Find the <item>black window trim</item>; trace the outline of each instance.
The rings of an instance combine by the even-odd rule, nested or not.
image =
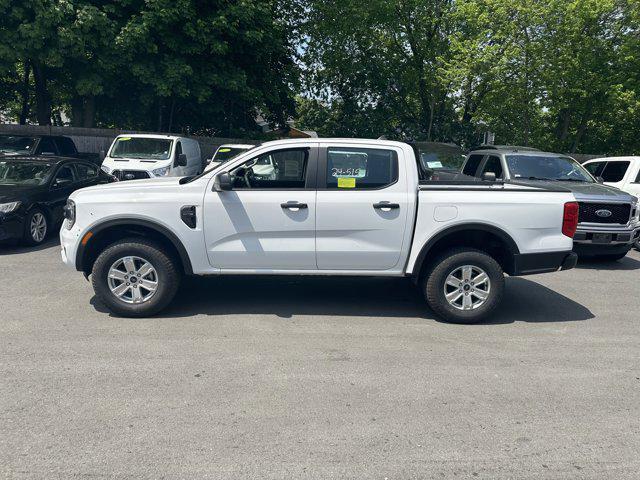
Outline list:
[[[303,150],[307,152],[307,166],[306,171],[305,186],[301,188],[248,188],[234,187],[232,191],[314,191],[316,190],[318,171],[318,148],[315,144],[314,146],[304,146],[294,147],[278,148],[260,153],[247,159],[238,165],[228,171],[231,171],[254,159],[258,158],[265,155],[270,155],[279,152]]]
[[[320,147],[317,175],[318,179],[318,191],[360,192],[384,190],[398,183],[400,176],[399,159],[401,154],[398,153],[398,149],[390,146],[384,146],[380,147],[372,145],[340,145],[336,144],[334,145],[327,145]],[[372,149],[392,151],[395,152],[396,156],[395,160],[396,164],[397,175],[394,181],[381,187],[369,188],[350,188],[328,187],[327,184],[326,174],[328,166],[328,148],[353,148]],[[323,175],[319,175],[321,171]]]

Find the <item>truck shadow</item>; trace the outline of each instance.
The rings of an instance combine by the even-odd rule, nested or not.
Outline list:
[[[615,261],[611,261],[588,259],[579,259],[576,269],[593,270],[625,271],[640,269],[640,261],[633,257],[635,253],[631,252],[621,260]]]
[[[409,280],[392,278],[227,276],[203,278],[185,278],[179,293],[171,306],[158,317],[173,318],[201,315],[274,315],[286,319],[299,315],[407,318],[420,318],[439,321],[432,311],[427,307],[419,290]],[[594,318],[593,314],[585,307],[554,291],[534,282],[520,278],[508,278],[505,294],[501,307],[486,324],[502,324],[522,321],[536,323],[578,321]],[[98,311],[108,312],[95,296],[91,302]]]

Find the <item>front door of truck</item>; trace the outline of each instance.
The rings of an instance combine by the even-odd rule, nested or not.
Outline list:
[[[315,247],[316,183],[317,146],[304,146],[275,150],[255,156],[229,171],[234,188],[229,191],[213,191],[210,186],[205,194],[204,219],[205,240],[210,265],[223,270],[316,270]]]
[[[405,168],[399,169],[399,159],[403,155],[400,148],[369,145],[344,147],[328,144],[321,149],[318,171],[318,183],[316,229],[316,255],[318,268],[322,270],[369,270],[382,271],[397,268],[400,260],[409,206],[409,195]]]

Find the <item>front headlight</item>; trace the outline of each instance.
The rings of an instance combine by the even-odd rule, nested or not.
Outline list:
[[[170,171],[170,167],[162,167],[164,168],[160,168],[152,170],[153,175],[157,177],[165,176],[168,175],[169,171]]]
[[[101,170],[107,174],[110,174],[112,169],[107,166],[103,165],[99,168],[101,168]]]
[[[3,203],[0,204],[0,213],[10,213],[18,209],[21,203],[22,202],[16,201],[15,202]]]
[[[75,223],[76,217],[76,207],[75,202],[68,198],[66,205],[63,209],[64,217],[66,220],[66,228],[71,229]]]

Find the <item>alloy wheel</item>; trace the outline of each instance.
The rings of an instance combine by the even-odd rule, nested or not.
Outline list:
[[[30,231],[31,237],[35,242],[39,243],[43,241],[46,235],[47,231],[47,224],[45,216],[41,212],[37,212],[31,217],[30,226]]]
[[[447,301],[451,306],[459,310],[473,310],[478,308],[486,302],[489,297],[491,287],[491,283],[488,275],[484,270],[474,265],[464,265],[453,269],[446,278],[444,286],[444,294]]]
[[[126,256],[115,261],[110,268],[108,272],[108,285],[112,294],[125,303],[136,304],[144,303],[154,296],[158,288],[158,276],[156,270],[150,262],[140,257],[134,256]]]

